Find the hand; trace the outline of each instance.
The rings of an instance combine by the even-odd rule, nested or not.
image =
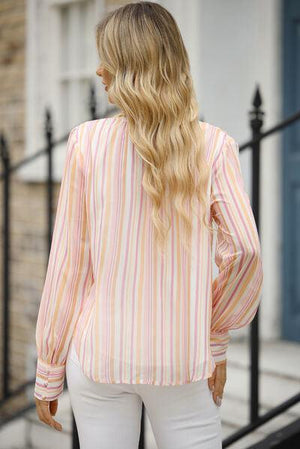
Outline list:
[[[211,391],[213,391],[213,399],[218,406],[222,405],[221,404],[222,399],[226,380],[227,360],[225,360],[220,362],[216,362],[216,366],[214,371],[212,375],[208,380],[208,385]],[[217,398],[219,397],[220,399]]]
[[[58,399],[52,400],[54,401],[39,400],[39,399],[35,397],[35,401],[36,405],[37,413],[40,420],[45,423],[57,430],[61,431],[63,429],[62,428],[61,424],[56,421],[52,418],[52,415],[55,415],[58,407]]]

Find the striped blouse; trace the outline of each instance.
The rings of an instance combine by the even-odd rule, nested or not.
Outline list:
[[[150,199],[143,189],[142,180],[145,164],[129,137],[126,118],[119,115],[85,122],[73,128],[69,135],[47,270],[41,298],[36,327],[37,363],[34,396],[39,399],[54,400],[63,392],[66,362],[71,341],[74,345],[83,373],[95,382],[165,385],[179,385],[210,377],[218,362],[225,360],[230,336],[229,331],[248,325],[253,319],[259,306],[263,275],[260,242],[248,195],[245,190],[239,159],[239,148],[235,140],[221,128],[199,121],[205,136],[205,154],[210,167],[208,208],[211,225],[216,224],[215,262],[219,270],[217,277],[212,279],[212,238],[208,230],[195,217],[190,256],[183,248],[178,221],[174,219],[168,235],[166,255],[162,255],[154,244]]]

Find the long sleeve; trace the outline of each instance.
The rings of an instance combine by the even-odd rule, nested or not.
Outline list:
[[[217,233],[215,259],[219,272],[212,285],[212,310],[210,346],[215,362],[226,360],[226,352],[230,338],[229,330],[237,329],[248,325],[254,318],[259,305],[263,279],[263,274],[260,243],[257,228],[247,192],[245,191],[239,158],[239,147],[235,140],[227,134],[224,143],[213,164],[212,175],[211,200],[211,211],[212,217],[217,226]]]
[[[62,393],[65,379],[65,366],[69,347],[75,326],[81,311],[82,304],[86,290],[91,284],[93,276],[90,254],[89,239],[86,216],[86,208],[84,186],[84,176],[82,158],[77,139],[78,126],[71,130],[68,139],[66,157],[58,200],[57,209],[45,281],[42,294],[36,326],[37,365],[34,397],[45,400],[54,400]]]

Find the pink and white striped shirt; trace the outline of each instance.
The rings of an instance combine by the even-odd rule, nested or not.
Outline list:
[[[212,239],[207,229],[195,217],[190,256],[184,250],[178,222],[174,219],[169,234],[166,255],[162,256],[153,242],[153,226],[151,218],[151,201],[141,186],[145,164],[129,137],[126,117],[117,116],[83,122],[72,129],[69,136],[47,271],[36,325],[37,363],[34,397],[46,400],[54,400],[63,392],[66,360],[72,339],[84,374],[94,381],[106,383],[129,383],[163,385],[178,385],[210,377],[217,362],[224,360],[230,338],[229,331],[248,325],[253,319],[259,305],[263,276],[260,242],[248,195],[245,190],[240,166],[238,143],[221,128],[199,121],[205,133],[205,152],[211,171],[208,193],[208,210],[211,222],[217,225],[215,260],[219,270],[218,276],[212,280]]]

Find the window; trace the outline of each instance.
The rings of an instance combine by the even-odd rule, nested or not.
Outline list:
[[[45,145],[45,111],[47,107],[51,110],[53,124],[54,140],[58,139],[69,132],[71,128],[82,122],[91,118],[89,108],[91,81],[96,87],[96,95],[99,114],[106,110],[108,105],[107,96],[99,79],[95,72],[99,64],[99,57],[97,51],[95,37],[95,26],[105,10],[104,5],[104,0],[29,0],[27,4],[26,77],[26,141],[25,157],[33,154]],[[32,181],[41,181],[45,178],[46,168],[46,157],[41,157],[20,170],[20,177]],[[65,154],[66,143],[54,150],[54,179],[60,181]]]
[[[96,53],[92,50],[96,49],[96,44],[93,40],[94,11],[95,5],[94,0],[87,0],[83,1],[72,1],[57,7],[59,8],[58,23],[58,32],[60,43],[57,48],[57,59],[55,80],[57,84],[58,96],[58,111],[60,114],[60,122],[62,129],[66,131],[76,124],[86,120],[89,116],[89,90],[91,81],[93,80],[97,62]]]

